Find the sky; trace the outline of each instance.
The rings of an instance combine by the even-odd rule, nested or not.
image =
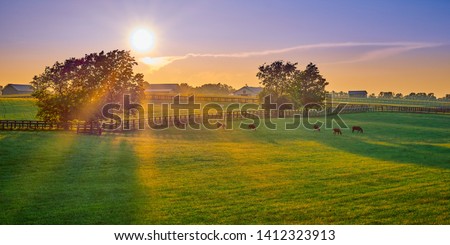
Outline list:
[[[364,90],[377,94],[381,91],[390,91],[403,93],[418,92],[434,93],[439,96],[450,94],[450,0],[382,0],[372,1],[350,0],[331,1],[323,0],[283,0],[204,0],[200,1],[190,0],[135,1],[131,0],[29,1],[18,0],[12,1],[0,0],[0,85],[11,83],[29,83],[35,75],[42,73],[45,67],[72,57],[81,57],[88,53],[120,49],[129,50],[139,63],[134,71],[145,74],[145,80],[151,83],[187,83],[196,86],[206,83],[226,83],[238,89],[244,85],[260,86],[256,74],[260,65],[278,60],[298,62],[299,70],[314,62],[330,84],[326,89],[330,91]],[[149,50],[143,51],[132,45],[132,33],[139,28],[152,33],[154,43]]]

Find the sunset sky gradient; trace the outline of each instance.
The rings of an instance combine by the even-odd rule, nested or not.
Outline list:
[[[28,83],[47,66],[70,57],[80,57],[87,53],[123,49],[130,50],[139,62],[136,71],[144,73],[146,82],[155,83],[177,83],[186,82],[192,85],[222,82],[238,88],[244,85],[258,85],[256,74],[259,65],[281,59],[298,63],[302,69],[310,62],[316,63],[321,72],[330,83],[328,90],[344,90],[363,89],[376,94],[381,91],[408,92],[433,92],[439,96],[450,94],[450,1],[402,0],[361,1],[355,0],[331,1],[322,0],[308,1],[240,1],[236,0],[218,1],[213,0],[193,1],[110,1],[106,0],[92,1],[30,1],[0,1],[0,85],[11,83]],[[133,49],[130,43],[130,34],[137,28],[145,28],[154,32],[154,48],[145,52],[139,52]]]

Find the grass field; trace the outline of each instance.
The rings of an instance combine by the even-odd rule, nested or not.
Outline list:
[[[0,120],[39,120],[36,116],[38,109],[33,98],[15,98],[0,96]],[[334,98],[335,103],[344,102],[350,104],[356,104],[385,105],[399,106],[422,107],[437,107],[441,106],[448,107],[450,106],[450,102],[444,101],[428,101],[396,99],[373,99],[369,98],[365,99],[359,98]],[[162,115],[162,108],[160,103],[154,103],[154,116],[157,117]],[[144,102],[143,105],[145,112],[144,118],[148,118],[147,112],[148,112],[146,103],[151,103],[149,102]],[[230,102],[220,102],[224,110],[229,103]],[[187,110],[181,110],[179,115],[184,115],[188,114]],[[197,102],[203,106],[208,103],[212,102]],[[195,110],[195,114],[200,114],[202,110]],[[169,115],[173,115],[173,111],[169,108]],[[181,101],[181,103],[187,103],[187,101]],[[168,104],[168,101],[163,102]]]
[[[37,116],[38,109],[35,103],[37,101],[33,98],[18,98],[0,97],[0,120],[38,120]],[[162,115],[162,107],[160,102],[158,103],[154,103],[153,113],[156,118]],[[148,118],[148,108],[146,104],[151,102],[144,102],[142,106],[144,107],[145,113],[145,118]],[[180,110],[180,115],[188,115],[188,110]],[[224,109],[225,109],[229,102],[220,102]],[[202,106],[206,104],[212,102],[197,102]],[[174,115],[173,110],[169,109],[169,115]],[[195,114],[199,114],[203,111],[199,110],[195,110]],[[187,101],[181,101],[181,103],[187,103]],[[168,103],[168,101],[164,101],[163,103]]]
[[[37,108],[35,104],[35,99],[31,98],[16,98],[0,97],[0,120],[36,120]]]
[[[174,129],[123,134],[107,134],[100,137],[76,134],[72,132],[40,132],[0,131],[0,224],[450,224],[450,115],[377,113],[344,114],[343,119],[351,126],[358,124],[364,128],[365,134],[353,134],[348,130],[343,130],[343,136],[333,136],[330,130],[315,132],[304,129],[291,131],[259,129],[255,131],[196,130],[180,131]]]

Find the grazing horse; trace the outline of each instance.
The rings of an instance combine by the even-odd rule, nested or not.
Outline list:
[[[352,129],[352,134],[355,130],[356,131],[359,133],[363,133],[363,129],[359,126],[353,126]]]
[[[188,123],[185,121],[180,119],[178,120],[174,120],[174,125],[178,128],[184,128],[187,126],[184,126]]]
[[[256,130],[256,125],[255,124],[251,124],[247,126],[249,127],[247,128],[251,129]]]
[[[316,125],[313,126],[314,130],[321,132],[320,131],[320,126],[316,124]]]
[[[224,123],[218,122],[216,124],[217,128],[221,128],[225,129],[226,125]]]
[[[333,130],[333,134],[336,135],[337,134],[342,135],[342,133],[341,129],[337,128],[334,128]]]

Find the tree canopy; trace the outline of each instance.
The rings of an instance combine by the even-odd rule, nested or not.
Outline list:
[[[264,87],[262,94],[266,95],[270,94],[277,100],[282,97],[290,94],[289,89],[297,72],[297,63],[286,62],[282,61],[276,61],[269,65],[264,64],[259,67],[259,71],[256,75],[260,82]]]
[[[290,92],[296,103],[303,106],[315,104],[320,104],[324,101],[326,94],[325,86],[329,84],[326,80],[320,73],[318,68],[314,63],[309,63],[304,71],[297,71],[294,80],[290,88]]]
[[[329,83],[326,80],[320,73],[318,68],[314,63],[309,63],[304,71],[297,69],[297,63],[286,62],[282,61],[276,61],[269,65],[264,64],[259,67],[259,71],[256,76],[260,79],[260,83],[265,86],[260,95],[263,96],[270,94],[278,104],[283,103],[291,102],[299,106],[311,105],[312,103],[321,104],[325,98],[326,93],[325,88]]]
[[[56,62],[52,67],[46,67],[43,73],[34,77],[31,83],[35,88],[34,96],[38,100],[37,104],[38,108],[38,117],[46,121],[65,122],[72,120],[91,120],[101,118],[101,109],[106,103],[121,102],[124,94],[130,94],[133,101],[137,102],[144,97],[143,74],[138,73],[134,75],[133,68],[137,63],[131,55],[129,51],[115,50],[107,53],[103,52],[87,54],[81,58],[70,58],[62,62]]]

